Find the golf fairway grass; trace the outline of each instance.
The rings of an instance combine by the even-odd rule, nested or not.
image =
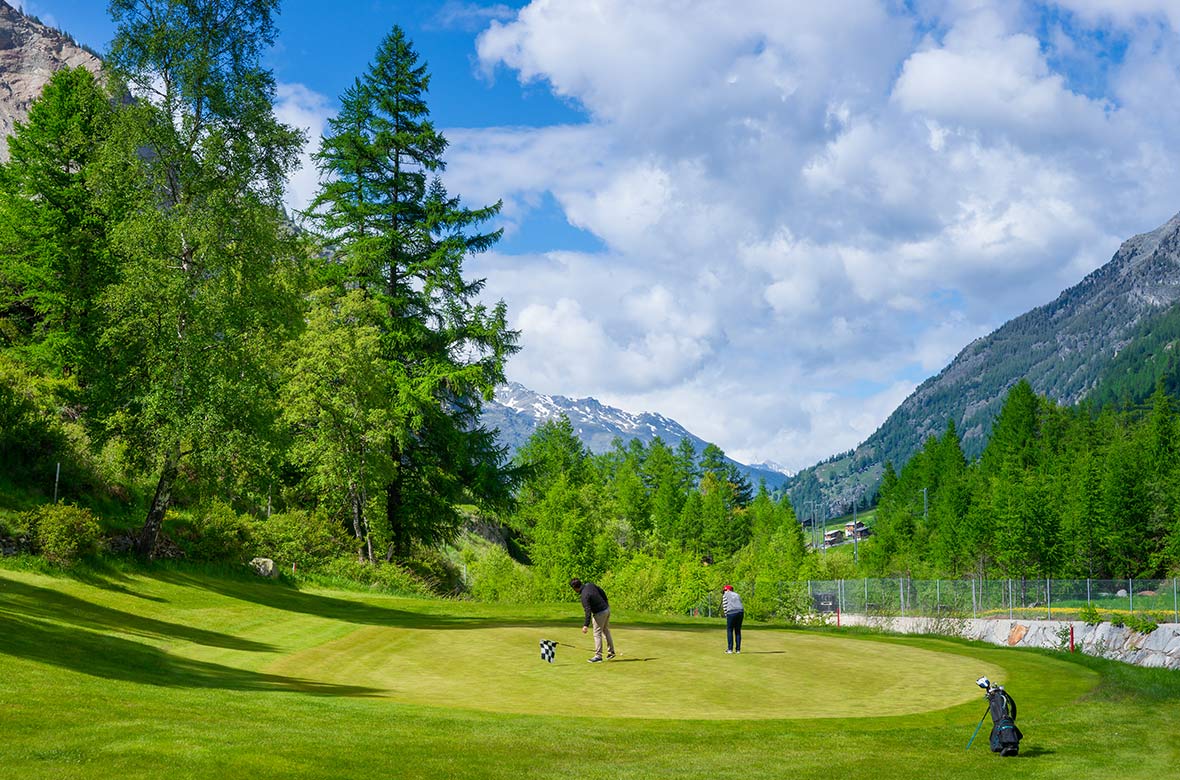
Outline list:
[[[327,590],[298,590],[283,584],[162,570],[63,577],[0,568],[0,778],[234,778],[238,777],[445,778],[521,777],[636,778],[870,777],[875,778],[1161,778],[1173,776],[1180,754],[1180,688],[1176,673],[1054,653],[1021,651],[949,640],[747,626],[742,655],[725,656],[721,621],[668,619],[618,611],[612,621],[620,657],[603,664],[586,664],[592,640],[579,632],[581,613],[576,603],[527,607],[409,599]],[[1019,759],[1000,759],[987,751],[987,723],[970,751],[964,749],[986,706],[973,680],[982,673],[1007,685],[1018,701],[1025,738]],[[540,661],[538,639],[563,641],[553,666]]]

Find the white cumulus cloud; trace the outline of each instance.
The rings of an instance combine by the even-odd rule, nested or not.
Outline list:
[[[508,376],[544,392],[594,396],[624,408],[666,413],[736,456],[803,467],[865,439],[919,381],[938,370],[970,341],[1059,293],[1109,258],[1123,238],[1155,227],[1180,209],[1180,78],[1177,3],[1164,0],[949,0],[814,2],[699,0],[534,0],[510,17],[492,20],[476,40],[482,70],[546,88],[586,110],[581,125],[449,129],[448,186],[471,203],[505,200],[504,225],[511,231],[528,231],[533,210],[550,197],[570,225],[602,240],[602,252],[490,253],[474,263],[492,297],[506,300],[525,347],[508,365]]]

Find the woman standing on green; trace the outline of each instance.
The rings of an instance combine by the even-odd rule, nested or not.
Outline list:
[[[740,596],[736,593],[731,585],[725,585],[723,589],[722,610],[726,617],[727,637],[727,654],[741,652],[741,631],[744,615],[744,608]]]

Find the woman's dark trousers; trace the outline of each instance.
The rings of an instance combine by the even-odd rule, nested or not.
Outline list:
[[[726,619],[727,648],[740,653],[741,645],[741,630],[744,616],[744,612],[728,613]]]

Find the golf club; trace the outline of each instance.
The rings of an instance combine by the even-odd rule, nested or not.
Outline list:
[[[983,714],[967,745],[966,750],[969,750],[982,725],[990,710],[990,704]]]

